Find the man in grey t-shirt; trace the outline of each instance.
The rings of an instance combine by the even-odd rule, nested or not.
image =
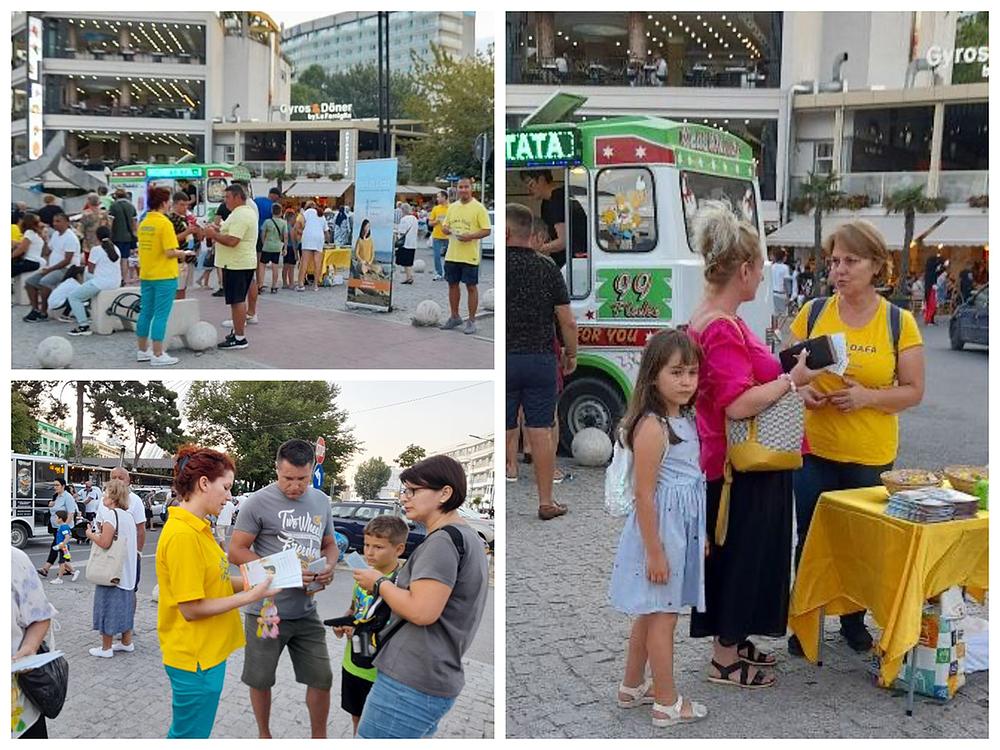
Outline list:
[[[287,549],[294,549],[304,566],[322,557],[326,557],[326,567],[320,572],[303,572],[303,581],[314,593],[330,583],[339,553],[335,541],[329,496],[311,487],[315,456],[313,445],[303,440],[289,440],[279,447],[276,460],[276,482],[253,494],[241,505],[228,553],[230,562],[237,565]],[[273,599],[280,619],[278,639],[257,637],[257,620],[261,607],[260,602],[248,606],[245,613],[246,645],[242,680],[248,687],[260,738],[270,738],[271,688],[274,684],[277,664],[284,647],[288,647],[297,682],[307,685],[306,699],[313,738],[325,738],[332,680],[332,673],[326,641],[326,629],[319,620],[313,598],[302,589],[285,589]]]

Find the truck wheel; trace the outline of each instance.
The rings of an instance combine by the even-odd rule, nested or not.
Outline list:
[[[954,319],[952,319],[949,326],[949,332],[950,346],[952,350],[962,350],[964,346],[964,342],[961,338],[958,321]]]
[[[624,414],[626,406],[624,396],[616,385],[600,377],[584,376],[567,383],[560,398],[558,410],[560,421],[560,454],[571,455],[571,444],[576,433],[587,427],[595,427],[605,432],[610,436]]]
[[[13,523],[12,528],[11,545],[16,548],[23,549],[26,547],[30,534],[27,528],[21,523]]]

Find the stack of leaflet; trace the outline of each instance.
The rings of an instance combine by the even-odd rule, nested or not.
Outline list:
[[[888,505],[885,511],[887,515],[918,523],[933,523],[975,517],[977,510],[978,499],[952,489],[937,487],[927,487],[918,489],[899,491],[890,496]]]

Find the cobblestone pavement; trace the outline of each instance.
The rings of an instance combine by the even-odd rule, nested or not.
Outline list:
[[[88,649],[100,643],[97,634],[90,629],[94,587],[81,580],[59,586],[45,586],[45,593],[58,611],[55,644],[66,653],[70,668],[70,690],[61,716],[47,722],[51,738],[165,738],[171,718],[170,686],[162,665],[156,632],[156,604],[151,598],[154,565],[152,553],[146,551],[136,617],[135,654],[118,653],[109,661],[89,656]],[[466,684],[455,705],[440,723],[438,737],[485,738],[494,736],[494,689],[492,595],[482,625],[464,663]],[[256,738],[256,728],[246,686],[240,682],[244,654],[240,648],[228,660],[224,688],[212,738]],[[308,738],[310,734],[304,687],[296,683],[287,651],[281,658],[273,694],[271,729],[275,738]],[[349,738],[353,735],[350,716],[340,708],[340,665],[344,642],[329,634],[328,642],[334,674],[328,729],[330,738]],[[319,595],[318,607],[325,618],[340,615],[349,599],[350,571],[341,565],[331,587]],[[74,548],[74,562],[85,560],[87,553]]]
[[[946,705],[917,695],[914,717],[904,715],[905,693],[875,688],[862,657],[850,650],[836,631],[840,625],[834,617],[825,621],[825,665],[821,668],[787,655],[785,639],[758,639],[761,648],[779,653],[776,687],[751,693],[705,681],[711,647],[708,640],[689,638],[689,615],[680,616],[676,631],[675,674],[680,692],[706,704],[710,713],[706,721],[662,731],[651,727],[648,708],[621,710],[615,704],[615,692],[622,675],[630,621],[607,603],[607,583],[622,524],[603,512],[603,470],[579,468],[569,459],[560,459],[561,468],[575,476],[555,488],[555,499],[571,506],[568,515],[545,523],[536,519],[537,498],[531,466],[521,466],[519,482],[507,484],[506,731],[509,737],[988,737],[988,672],[969,674],[966,686]],[[983,351],[948,352],[946,326],[924,331],[929,368],[925,401],[902,418],[900,466],[938,466],[986,460],[985,392],[988,359]],[[953,384],[957,381],[971,398],[956,399]],[[970,606],[971,615],[987,618],[987,607]]]
[[[397,271],[393,292],[393,311],[386,313],[346,307],[346,285],[301,293],[282,289],[276,294],[264,293],[257,304],[262,323],[247,329],[250,348],[238,351],[209,350],[203,353],[191,352],[177,339],[167,347],[180,361],[174,368],[209,368],[216,369],[350,367],[374,368],[411,367],[492,368],[495,315],[481,304],[477,315],[478,333],[468,337],[459,332],[413,327],[410,319],[418,303],[428,298],[439,303],[444,317],[448,315],[448,286],[443,280],[432,281],[433,261],[431,248],[421,247],[416,256],[426,262],[426,272],[416,273],[414,285],[401,285],[402,271]],[[26,324],[22,319],[29,309],[24,306],[12,307],[12,367],[17,368],[37,368],[36,348],[43,339],[57,334],[69,340],[74,349],[73,368],[149,368],[134,362],[135,338],[131,333],[120,332],[109,336],[70,337],[65,334],[74,326],[53,321]],[[209,290],[189,289],[189,296],[200,300],[201,318],[217,325],[230,314],[223,300],[212,297]],[[483,260],[480,269],[480,297],[494,285],[493,260]],[[307,348],[288,349],[289,336],[298,341],[319,342]],[[463,287],[460,311],[465,318],[466,296]],[[288,356],[298,354],[301,361],[291,361]],[[220,328],[220,339],[227,332]]]

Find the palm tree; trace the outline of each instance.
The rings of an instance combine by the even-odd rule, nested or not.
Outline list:
[[[901,296],[905,295],[905,287],[909,274],[909,259],[910,249],[915,230],[915,213],[923,208],[927,200],[924,194],[924,184],[904,186],[894,191],[885,199],[886,213],[902,213],[904,218],[904,238],[901,253],[900,270],[897,281],[897,293]]]
[[[814,172],[809,172],[807,181],[801,184],[801,194],[810,199],[814,207],[814,236],[813,259],[814,268],[819,270],[822,242],[822,218],[823,212],[833,207],[837,198],[844,194],[838,188],[840,177],[835,171],[827,174],[818,174]]]

